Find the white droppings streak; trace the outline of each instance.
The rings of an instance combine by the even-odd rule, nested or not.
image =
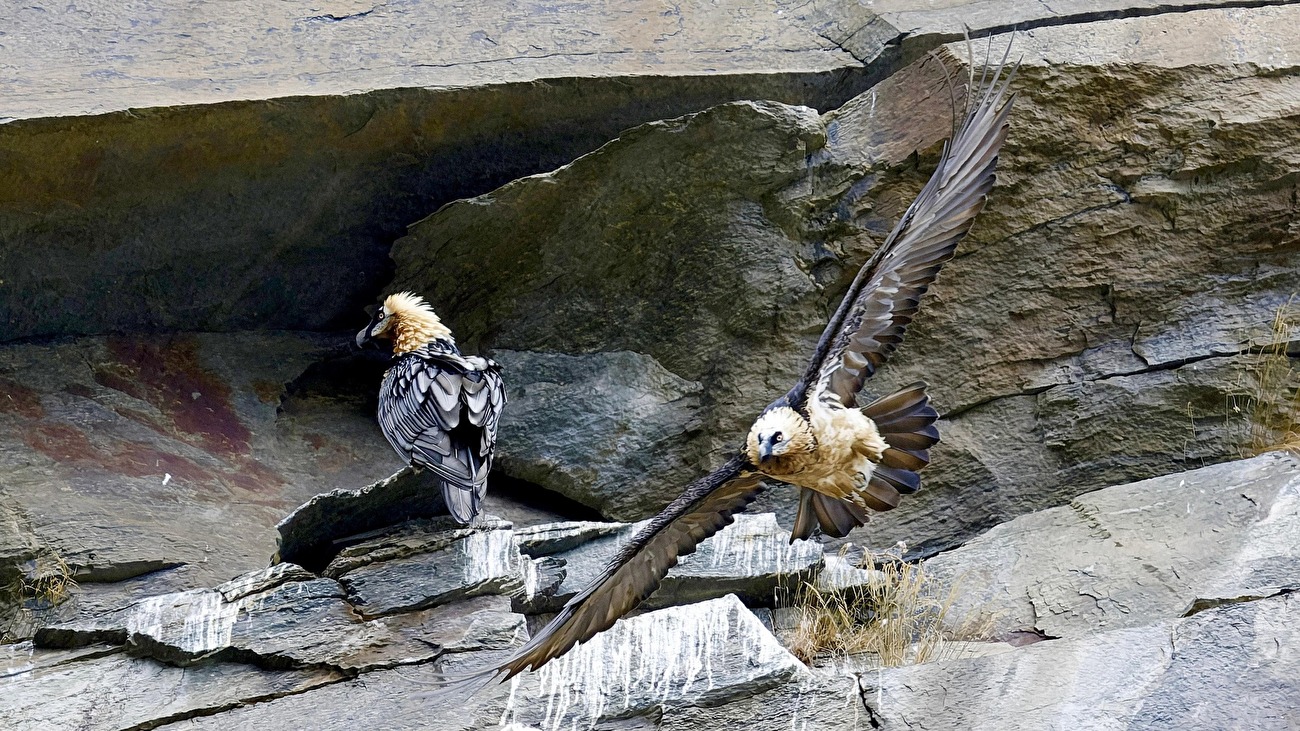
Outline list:
[[[521,558],[514,541],[513,532],[508,530],[489,530],[475,532],[460,541],[460,547],[467,559],[462,563],[463,579],[466,585],[471,586],[491,581],[512,578],[519,575]]]
[[[725,685],[740,685],[797,663],[733,595],[721,599],[666,609],[620,621],[612,628],[543,667],[528,690],[514,687],[502,721],[516,721],[518,713],[528,712],[530,720],[543,731],[590,729],[603,717],[660,704],[698,699],[717,687],[720,673],[726,673]]]
[[[0,678],[27,672],[35,667],[34,661],[35,649],[33,645],[26,648],[26,657],[17,664],[11,664],[11,661],[7,660],[4,666],[0,671]]]
[[[696,571],[703,569],[728,577],[791,573],[810,569],[822,556],[820,548],[815,542],[802,541],[790,542],[790,534],[779,527],[772,513],[753,515],[738,515],[735,522],[701,544],[697,555],[684,557],[682,563]]]
[[[212,590],[193,591],[147,598],[136,604],[127,621],[127,630],[130,635],[146,635],[161,643],[173,646],[187,653],[202,654],[228,646],[231,642],[233,630],[239,615],[246,603],[242,600],[230,603],[225,601],[220,593]]]

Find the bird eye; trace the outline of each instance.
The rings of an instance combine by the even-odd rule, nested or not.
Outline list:
[[[773,443],[780,443],[783,439],[783,434],[780,432],[778,432],[773,434]]]

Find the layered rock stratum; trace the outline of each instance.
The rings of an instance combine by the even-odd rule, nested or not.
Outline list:
[[[0,641],[0,728],[83,729],[350,727],[700,729],[734,725],[813,728],[1293,728],[1296,724],[1297,460],[1255,453],[1284,441],[1300,420],[1297,211],[1300,8],[1289,2],[855,3],[398,4],[341,2],[14,6],[0,34]],[[1014,30],[1018,98],[990,203],[929,296],[903,347],[868,387],[881,393],[920,377],[930,382],[944,437],[920,492],[850,537],[877,550],[901,541],[936,574],[959,584],[955,613],[995,615],[993,638],[964,659],[846,674],[802,665],[775,638],[789,585],[808,581],[831,592],[867,578],[826,545],[787,542],[792,494],[781,486],[677,569],[644,612],[550,667],[452,707],[429,684],[439,671],[475,668],[520,642],[688,481],[726,459],[755,413],[797,377],[831,307],[929,175],[967,78],[999,60]],[[424,292],[465,345],[504,363],[510,392],[486,523],[453,529],[419,478],[404,474],[372,421],[382,362],[347,348],[363,306],[400,287]]]

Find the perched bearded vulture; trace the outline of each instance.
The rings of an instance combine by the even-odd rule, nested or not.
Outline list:
[[[604,630],[654,592],[677,559],[728,524],[759,494],[764,476],[799,487],[800,503],[792,537],[807,538],[817,526],[836,537],[867,521],[868,511],[886,511],[920,486],[917,472],[929,462],[927,449],[938,441],[935,411],[929,406],[924,384],[916,383],[859,409],[855,401],[865,379],[895,350],[918,308],[919,300],[970,228],[994,182],[997,158],[1007,132],[1007,121],[1014,95],[1007,92],[1014,70],[1002,81],[1001,65],[990,79],[982,78],[965,115],[932,176],[886,240],[861,269],[821,337],[805,375],[789,392],[769,405],[753,425],[742,450],[714,472],[696,481],[622,548],[603,573],[565,605],[555,618],[503,662],[467,676],[445,679],[455,683],[507,679],[526,669],[535,669]]]
[[[379,395],[378,420],[386,439],[408,465],[432,471],[438,477],[449,512],[456,521],[466,525],[481,511],[494,451],[499,418],[506,399],[498,365],[487,358],[461,355],[450,331],[423,299],[406,292],[388,296],[367,326],[355,338],[359,347],[376,338],[392,339],[394,362],[384,376]]]

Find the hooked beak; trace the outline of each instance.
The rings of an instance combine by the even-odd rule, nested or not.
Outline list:
[[[772,455],[772,445],[770,441],[762,441],[759,446],[759,451],[760,461],[767,461]]]
[[[358,348],[364,348],[368,343],[372,343],[374,339],[374,332],[381,319],[381,310],[375,309],[371,314],[371,318],[368,324],[360,331],[356,335],[355,341]]]

